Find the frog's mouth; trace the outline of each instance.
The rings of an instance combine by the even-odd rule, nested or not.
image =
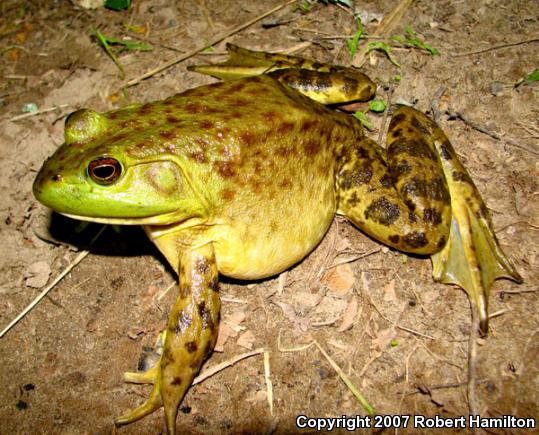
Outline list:
[[[77,220],[106,224],[119,225],[167,225],[174,223],[181,225],[193,226],[192,220],[193,221],[201,222],[199,217],[192,217],[186,218],[184,214],[177,211],[142,217],[128,217],[124,218],[118,217],[113,218],[97,217],[93,217],[68,213],[58,212],[60,214],[69,218]],[[190,225],[186,225],[189,221]]]

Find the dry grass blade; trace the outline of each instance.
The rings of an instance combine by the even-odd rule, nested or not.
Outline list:
[[[227,368],[242,360],[256,355],[262,354],[266,351],[263,348],[259,348],[236,356],[228,360],[214,366],[206,370],[194,379],[192,385],[198,384],[206,379]]]
[[[271,374],[269,356],[269,351],[265,350],[264,353],[264,375],[267,388],[267,398],[270,410],[270,413],[273,417],[273,390],[270,375]]]
[[[56,278],[53,282],[42,291],[28,306],[5,327],[0,334],[0,339],[14,326],[30,311],[48,294],[50,290],[51,290],[78,264],[89,254],[89,250],[85,250],[80,252],[73,262],[68,265]],[[102,226],[101,228],[91,241],[90,246],[93,244],[102,233],[107,226]]]
[[[344,372],[336,363],[325,351],[315,339],[314,343],[333,368],[338,374],[341,379],[350,390],[364,409],[370,414],[368,415],[374,415],[375,413],[374,409],[353,383],[351,380]]]
[[[196,49],[186,54],[173,59],[156,68],[150,70],[138,77],[131,80],[126,83],[127,86],[133,86],[150,77],[162,71],[195,55],[199,52],[220,42],[226,38],[235,34],[285,7],[295,2],[295,0],[291,0],[278,6],[231,30],[223,33]]]

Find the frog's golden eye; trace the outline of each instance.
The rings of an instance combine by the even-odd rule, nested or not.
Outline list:
[[[119,161],[113,158],[109,157],[100,157],[90,162],[88,166],[88,173],[92,180],[99,184],[104,185],[108,185],[114,183],[120,176],[122,171],[122,167]]]

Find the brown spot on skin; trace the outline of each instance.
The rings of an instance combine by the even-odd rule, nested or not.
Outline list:
[[[402,129],[398,128],[391,132],[391,133],[394,138],[396,138],[400,137],[402,133]]]
[[[165,347],[163,351],[163,356],[162,354],[161,362],[162,366],[167,366],[175,363],[174,355],[173,354],[169,348]]]
[[[175,138],[176,138],[176,134],[173,130],[170,130],[166,131],[160,131],[158,135],[164,139],[171,140]]]
[[[273,111],[267,111],[269,112],[265,112],[263,115],[264,120],[268,122],[272,122],[276,120],[278,118],[280,118],[280,116],[277,112]]]
[[[416,223],[418,220],[418,218],[416,214],[412,211],[410,211],[408,215],[408,218],[409,222],[414,223]]]
[[[452,175],[453,180],[461,182],[465,182],[470,183],[471,181],[471,179],[467,173],[454,171],[453,170]]]
[[[355,207],[360,203],[360,199],[356,192],[354,190],[352,194],[349,199],[348,197],[347,204],[351,209]]]
[[[209,286],[209,289],[215,292],[219,292],[219,283],[217,278],[213,278],[210,282],[208,286]]]
[[[392,177],[388,174],[384,174],[380,179],[380,183],[383,187],[387,189],[392,187],[393,186]]]
[[[230,163],[225,161],[219,161],[214,163],[214,167],[217,172],[222,176],[228,178],[229,178],[235,175],[235,170],[234,166]]]
[[[64,179],[63,178],[60,174],[55,174],[50,177],[52,181],[56,182],[60,182]]]
[[[401,189],[401,193],[406,196],[416,197],[420,197],[424,198],[427,197],[427,182],[423,179],[418,178],[420,177],[414,176],[411,180],[404,184]],[[407,204],[410,209],[415,209],[415,205],[411,207]]]
[[[174,377],[173,382],[172,380],[171,385],[175,385],[177,386],[181,385],[182,381],[180,377]]]
[[[400,215],[400,211],[398,206],[389,201],[386,197],[381,197],[371,203],[366,209],[364,213],[366,219],[372,220],[382,225],[387,226],[392,224],[398,219]]]
[[[407,161],[402,161],[398,163],[398,164],[391,168],[392,173],[394,177],[398,178],[411,172],[412,168],[411,167],[408,163]]]
[[[225,201],[229,201],[233,200],[235,196],[235,192],[233,190],[229,189],[225,189],[221,191],[221,196]]]
[[[289,122],[283,122],[278,126],[276,131],[278,135],[283,135],[287,134],[293,129],[294,125],[293,123]]]
[[[205,275],[209,270],[209,268],[208,264],[204,261],[198,261],[196,265],[197,272],[201,275]]]
[[[190,353],[193,353],[197,351],[198,347],[196,341],[189,341],[191,342],[187,342],[185,345],[186,350]]]
[[[354,170],[347,170],[342,173],[339,178],[341,179],[340,184],[342,189],[349,189],[354,186],[358,186],[369,183],[373,175],[373,171],[371,166],[369,162],[365,162],[359,167],[355,167]]]
[[[228,92],[232,93],[239,92],[245,87],[246,83],[245,81],[238,80],[236,83],[231,86],[228,90]]]
[[[201,106],[198,104],[193,102],[189,102],[183,106],[186,112],[193,114],[200,113],[202,110]]]
[[[416,116],[412,116],[411,121],[411,125],[412,125],[419,130],[422,134],[429,136],[431,133],[427,127],[422,124]]]
[[[424,216],[423,216],[425,221],[430,222],[434,225],[438,225],[441,223],[442,219],[441,213],[437,210],[433,208],[428,208],[424,210]]]
[[[292,182],[288,179],[284,179],[279,183],[279,187],[283,188],[284,189],[288,189],[292,187]]]
[[[291,155],[295,152],[295,148],[290,146],[280,146],[276,151],[277,154],[282,157],[287,157]]]
[[[444,247],[446,243],[446,237],[444,236],[442,236],[438,242],[437,245],[438,248],[440,249]]]
[[[400,113],[392,117],[389,127],[389,131],[392,131],[396,126],[404,121],[405,121],[406,117],[403,113]]]
[[[312,157],[316,155],[320,150],[320,142],[316,140],[311,139],[304,143],[304,149],[306,154],[310,157]]]
[[[147,103],[138,109],[137,114],[143,117],[146,116],[150,115],[152,111],[152,105],[149,103]]]
[[[206,151],[210,146],[209,142],[207,140],[199,138],[198,137],[195,141],[200,147],[203,151]]]
[[[392,157],[399,154],[404,153],[410,156],[428,159],[432,161],[436,161],[437,157],[431,149],[425,139],[423,138],[416,140],[410,140],[401,138],[396,141],[390,145],[388,152]]]
[[[244,131],[239,135],[240,139],[245,145],[250,146],[251,146],[256,142],[257,138],[255,134],[250,131]]]
[[[312,120],[307,120],[303,122],[300,128],[300,132],[303,134],[304,134],[311,130],[316,126],[317,122],[318,121]]]
[[[116,135],[110,138],[109,141],[112,142],[120,142],[124,140],[128,137],[128,134],[126,133],[123,133]]]
[[[190,154],[190,158],[195,161],[199,163],[207,163],[207,158],[204,152],[194,152]]]
[[[404,243],[408,246],[412,248],[420,248],[425,246],[429,243],[424,232],[413,232],[405,235],[403,238]]]
[[[400,239],[399,235],[390,235],[388,238],[390,242],[392,242],[394,244],[398,244],[400,240]]]
[[[448,139],[441,145],[440,150],[440,155],[444,160],[448,161],[452,159],[452,147]]]
[[[206,120],[204,120],[200,122],[200,127],[204,129],[210,129],[214,127],[214,123],[212,121]]]

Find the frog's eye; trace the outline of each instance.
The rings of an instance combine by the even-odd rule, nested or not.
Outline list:
[[[104,185],[108,185],[114,183],[120,176],[122,171],[122,167],[119,161],[113,158],[109,157],[100,157],[90,162],[88,166],[88,173],[92,180],[99,184]]]

